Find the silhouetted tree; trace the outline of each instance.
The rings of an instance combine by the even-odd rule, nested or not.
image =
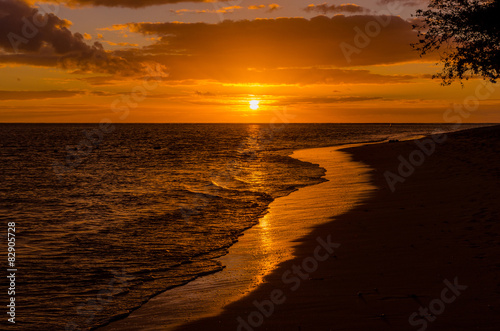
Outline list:
[[[467,79],[472,76],[479,76],[494,82],[500,78],[500,0],[430,0],[427,10],[418,10],[416,16],[421,22],[413,27],[418,29],[419,42],[412,45],[422,56],[432,51],[441,50],[441,60],[444,64],[443,71],[434,76],[442,79],[444,85],[449,85],[455,80]]]

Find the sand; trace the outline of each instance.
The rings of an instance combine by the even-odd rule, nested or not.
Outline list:
[[[364,203],[316,228],[300,240],[295,252],[295,258],[281,264],[250,294],[224,308],[224,312],[215,317],[194,321],[179,330],[448,330],[497,330],[500,323],[500,210],[499,197],[500,171],[499,166],[500,126],[447,133],[445,142],[435,143],[435,151],[428,155],[415,152],[421,149],[414,141],[369,145],[345,150],[357,160],[371,166],[371,181],[378,188]],[[392,192],[384,175],[389,170],[396,176],[402,159],[407,159],[411,154],[415,163],[423,163],[410,169],[401,168],[402,173]],[[311,259],[319,252],[325,256],[326,248],[320,244],[317,238],[339,244],[326,261],[318,261],[316,270]],[[300,282],[290,282],[299,265],[303,270],[296,273]],[[429,137],[419,140],[430,143]],[[304,267],[312,271],[306,275]],[[435,140],[444,139],[436,135]]]

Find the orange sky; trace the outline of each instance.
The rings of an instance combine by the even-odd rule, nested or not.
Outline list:
[[[360,0],[354,3],[331,1],[326,3],[296,0],[278,1],[243,0],[219,2],[168,0],[58,0],[47,3],[7,0],[0,2],[0,122],[98,122],[107,118],[116,123],[139,122],[268,122],[278,112],[286,112],[291,122],[444,122],[456,117],[465,122],[500,122],[500,88],[476,79],[444,87],[430,77],[439,70],[437,54],[422,58],[408,45],[416,40],[411,15],[418,8],[424,8],[426,1],[388,0]]]

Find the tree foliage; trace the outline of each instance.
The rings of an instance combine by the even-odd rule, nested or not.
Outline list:
[[[421,23],[413,26],[418,30],[419,42],[412,45],[422,56],[430,52],[439,51],[441,56],[441,60],[444,64],[443,70],[433,77],[441,78],[446,86],[457,80],[461,80],[476,76],[495,82],[500,78],[500,0],[430,0],[427,10],[418,10],[416,16]]]

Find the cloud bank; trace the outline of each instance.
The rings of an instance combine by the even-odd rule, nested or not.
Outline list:
[[[319,12],[324,14],[331,13],[357,13],[370,12],[370,10],[361,6],[354,4],[329,5],[325,3],[317,5],[313,4],[308,5],[303,11],[310,12]]]
[[[138,8],[151,6],[156,5],[173,4],[185,2],[192,2],[196,3],[215,2],[211,0],[54,0],[46,2],[53,2],[66,5],[70,7],[91,6],[121,7],[134,8]],[[218,0],[222,2],[229,1],[231,0]]]
[[[140,48],[136,46],[111,52],[105,50],[100,42],[92,43],[86,34],[73,33],[68,29],[71,23],[52,14],[45,13],[20,1],[8,0],[0,2],[0,64],[24,64],[38,66],[55,66],[81,73],[107,73],[115,76],[140,76],[144,63],[160,63],[168,68],[169,74],[165,81],[187,81],[208,80],[229,83],[295,84],[374,83],[406,82],[413,77],[370,74],[367,70],[356,70],[351,67],[398,63],[418,60],[418,54],[411,49],[410,43],[417,41],[410,22],[396,16],[354,15],[349,16],[337,15],[333,17],[319,16],[310,19],[300,18],[281,18],[232,21],[228,20],[218,23],[184,23],[176,22],[154,23],[143,22],[112,26],[107,30],[121,30],[138,33],[154,40],[153,44]],[[345,45],[349,45],[357,50],[346,57]],[[374,24],[379,24],[379,30],[373,31]],[[382,27],[379,22],[385,22]]]
[[[91,45],[87,44],[83,35],[79,33],[73,33],[68,29],[72,23],[60,18],[52,13],[45,13],[33,7],[22,1],[12,0],[2,0],[0,4],[0,52],[0,63],[14,63],[53,66],[57,65],[67,69],[72,69],[89,72],[102,72],[124,74],[139,71],[138,66],[129,62],[123,58],[118,57],[106,52],[101,43],[95,42]]]

